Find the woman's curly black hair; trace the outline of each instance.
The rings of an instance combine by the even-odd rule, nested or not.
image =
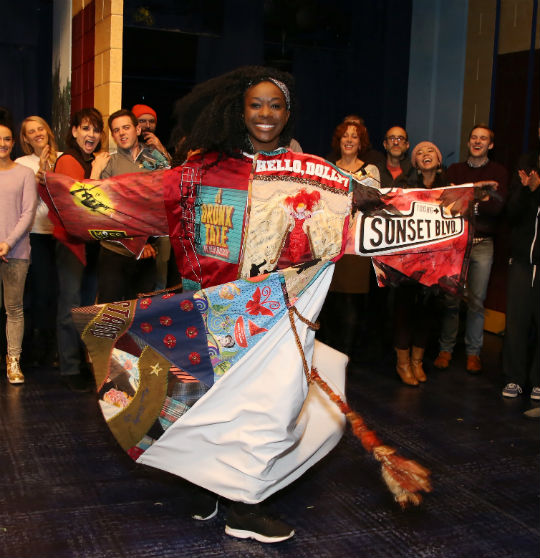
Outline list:
[[[244,96],[247,89],[261,82],[271,79],[277,80],[285,84],[290,94],[290,117],[279,138],[279,146],[287,146],[292,138],[296,108],[296,99],[293,77],[288,73],[271,68],[258,66],[244,66],[195,86],[191,92],[176,103],[174,112],[177,123],[172,135],[176,148],[172,164],[182,164],[190,150],[201,150],[205,152],[216,151],[228,156],[238,156],[242,150],[250,152],[252,148],[247,140],[247,132],[244,119]]]

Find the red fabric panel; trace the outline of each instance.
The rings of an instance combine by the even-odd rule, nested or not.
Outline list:
[[[241,190],[248,190],[253,160],[245,158],[241,159],[229,158],[214,165],[217,157],[214,153],[201,157],[195,157],[184,165],[166,172],[164,176],[164,196],[171,241],[175,254],[179,271],[182,277],[200,283],[204,277],[202,287],[234,281],[238,278],[238,263],[225,262],[199,254],[195,250],[196,231],[194,226],[195,210],[195,201],[197,194],[197,187],[201,185]]]

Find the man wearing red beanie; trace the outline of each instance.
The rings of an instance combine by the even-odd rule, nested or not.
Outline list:
[[[137,104],[132,107],[132,112],[137,119],[141,130],[140,137],[149,148],[156,149],[164,155],[170,163],[172,158],[155,134],[157,123],[157,115],[154,109],[147,105],[141,104]],[[158,290],[164,289],[167,285],[169,262],[171,254],[171,247],[169,237],[161,237],[156,240],[157,254],[155,259],[156,265],[156,276],[155,289]]]
[[[141,130],[141,136],[147,146],[156,149],[166,156],[170,163],[171,158],[169,154],[155,134],[157,123],[157,115],[154,109],[147,105],[141,104],[137,104],[132,107],[132,111],[139,123]]]

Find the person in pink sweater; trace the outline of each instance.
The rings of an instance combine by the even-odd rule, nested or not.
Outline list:
[[[37,202],[37,193],[35,176],[32,170],[12,161],[11,154],[14,144],[14,129],[8,114],[0,114],[0,274],[7,317],[6,331],[7,343],[7,377],[11,384],[23,384],[24,378],[19,362],[24,331],[23,296],[25,281],[29,263],[30,253],[29,231],[34,219]]]

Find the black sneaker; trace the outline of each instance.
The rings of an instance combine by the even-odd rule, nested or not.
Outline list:
[[[238,502],[233,502],[230,506],[227,515],[225,533],[231,536],[244,539],[251,538],[263,543],[274,543],[284,541],[294,536],[295,533],[293,528],[282,521],[269,515],[263,509],[259,504],[250,505]]]
[[[203,521],[209,520],[216,516],[218,511],[218,499],[217,495],[207,490],[197,486],[192,496],[191,503],[191,517],[196,520]]]

